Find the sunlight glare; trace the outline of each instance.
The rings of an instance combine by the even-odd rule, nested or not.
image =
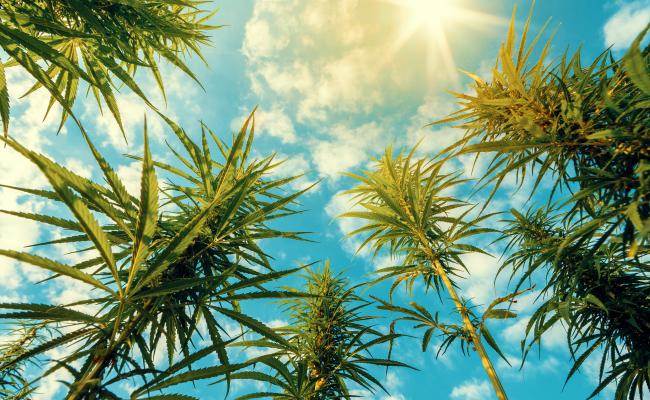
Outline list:
[[[445,70],[447,77],[454,83],[458,83],[458,72],[449,43],[448,35],[462,33],[461,25],[466,28],[469,24],[472,28],[494,25],[505,26],[508,20],[468,8],[464,0],[379,0],[390,3],[402,9],[406,18],[394,41],[387,50],[386,58],[392,57],[413,37],[420,32],[424,33],[429,47],[426,52],[429,75],[429,81],[433,78],[436,71],[441,67]]]
[[[410,19],[409,24],[415,25],[418,28],[423,27],[430,31],[435,31],[435,26],[446,22],[459,16],[459,12],[460,8],[455,4],[453,0],[403,0],[402,6],[406,8],[410,15]]]

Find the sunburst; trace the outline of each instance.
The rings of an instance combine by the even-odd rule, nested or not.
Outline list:
[[[471,9],[462,0],[380,0],[399,7],[407,17],[395,40],[388,50],[387,57],[393,57],[417,32],[422,32],[426,35],[428,46],[426,58],[429,83],[435,74],[435,70],[442,65],[445,71],[445,75],[455,83],[458,79],[458,74],[448,37],[453,34],[459,34],[462,27],[470,26],[471,28],[482,27],[488,25],[506,25],[508,21],[504,18]]]

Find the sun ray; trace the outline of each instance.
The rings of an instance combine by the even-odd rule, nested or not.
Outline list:
[[[419,32],[424,32],[428,41],[426,59],[428,84],[431,85],[433,80],[440,77],[438,70],[444,71],[444,75],[454,86],[459,82],[458,73],[448,37],[453,31],[457,31],[459,24],[471,28],[489,25],[507,26],[508,20],[494,15],[470,9],[467,5],[461,4],[461,0],[379,0],[400,8],[408,16],[394,39],[388,46],[384,55],[383,63],[389,63],[404,46]]]
[[[440,25],[436,29],[436,39],[434,42],[436,45],[442,59],[443,65],[445,67],[447,76],[451,79],[453,84],[456,84],[458,81],[458,75],[452,51],[448,41],[446,33],[444,29]]]
[[[462,18],[459,19],[459,22],[468,24],[469,25],[473,23],[488,24],[493,25],[506,26],[509,24],[510,20],[507,18],[502,17],[465,8],[460,8],[458,12],[462,14]]]
[[[390,43],[388,48],[387,48],[382,62],[386,63],[393,59],[396,54],[416,33],[420,27],[418,24],[409,23],[400,30],[395,40],[391,43]]]

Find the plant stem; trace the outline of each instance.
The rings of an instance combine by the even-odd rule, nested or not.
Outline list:
[[[119,348],[132,334],[136,330],[142,328],[137,326],[148,311],[148,307],[151,307],[154,303],[147,301],[143,306],[145,311],[136,313],[125,328],[116,339],[115,335],[118,329],[114,329],[109,344],[104,352],[100,351],[99,360],[92,362],[86,371],[66,397],[66,400],[72,400],[83,399],[87,392],[87,387],[95,385],[94,381],[100,380],[102,375],[113,359],[113,355]],[[94,355],[89,356],[94,358]]]
[[[441,278],[455,305],[462,319],[466,329],[469,333],[473,344],[480,357],[483,366],[490,380],[496,395],[499,400],[507,400],[508,398],[504,389],[488,355],[470,319],[467,311],[460,299],[452,283],[440,262],[439,258],[435,256],[433,251],[423,235],[418,234],[419,239],[430,262],[434,265],[436,272]]]
[[[426,256],[431,263],[442,280],[456,307],[470,336],[476,350],[479,354],[482,364],[491,382],[498,400],[507,400],[508,398],[498,376],[484,347],[469,317],[468,313],[443,267],[438,256],[436,256],[424,231],[415,222],[417,221],[404,196],[399,190],[399,203],[408,217],[413,235],[416,237]]]

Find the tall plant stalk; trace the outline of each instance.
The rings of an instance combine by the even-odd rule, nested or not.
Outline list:
[[[440,276],[449,294],[453,301],[466,329],[470,336],[473,344],[481,360],[482,365],[486,372],[497,397],[500,400],[505,400],[508,398],[499,378],[475,328],[471,320],[467,309],[462,302],[446,272],[438,260],[430,257],[431,262],[436,266],[437,272]]]
[[[506,393],[481,340],[481,334],[497,352],[502,354],[484,325],[485,316],[479,323],[460,297],[451,278],[461,269],[467,270],[460,256],[470,252],[486,253],[481,249],[460,241],[475,235],[490,232],[488,228],[480,228],[476,225],[490,215],[485,215],[466,222],[465,218],[473,208],[458,199],[445,195],[451,188],[464,182],[458,175],[441,173],[444,164],[440,161],[420,160],[412,161],[413,152],[406,157],[400,155],[394,157],[390,148],[378,162],[375,170],[365,172],[363,176],[353,174],[349,175],[362,183],[346,193],[353,196],[362,211],[351,211],[341,216],[368,220],[366,225],[350,233],[350,235],[368,235],[361,246],[370,245],[375,255],[382,249],[387,249],[393,256],[405,256],[403,265],[381,269],[377,272],[382,275],[375,283],[394,277],[391,293],[400,283],[405,283],[411,288],[417,278],[423,278],[427,287],[432,287],[439,291],[443,288],[448,292],[462,321],[462,326],[441,324],[419,305],[415,305],[415,312],[385,303],[383,308],[400,312],[407,315],[404,319],[421,322],[418,326],[429,326],[422,345],[425,349],[434,330],[472,344],[477,353],[499,400],[507,399]],[[508,319],[512,314],[503,314]]]

